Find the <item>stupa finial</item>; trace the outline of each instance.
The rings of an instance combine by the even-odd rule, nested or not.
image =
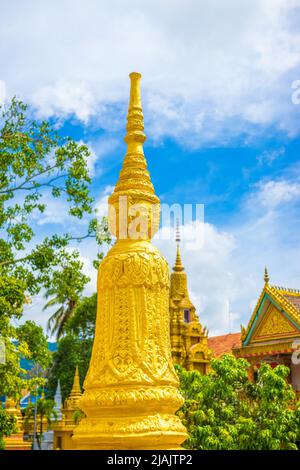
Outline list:
[[[175,240],[177,243],[177,251],[175,263],[173,270],[178,272],[179,271],[183,271],[184,269],[183,265],[182,264],[180,252],[180,243],[181,239],[180,232],[179,220],[177,217],[176,226],[176,235]]]
[[[75,373],[74,378],[72,389],[70,395],[70,397],[81,395],[81,391],[79,378],[79,374],[78,365],[76,365]]]
[[[270,283],[269,282],[269,276],[268,272],[267,267],[265,267],[264,276],[265,285],[266,284]]]
[[[175,241],[178,243],[180,243],[181,239],[180,228],[179,223],[179,219],[177,216],[176,223],[176,232]]]
[[[146,139],[144,131],[144,121],[142,109],[141,94],[140,86],[141,74],[133,72],[129,75],[130,79],[130,94],[127,118],[126,135],[124,139],[127,144],[127,150],[116,186],[108,201],[109,205],[108,212],[108,224],[111,233],[120,239],[136,238],[151,239],[159,227],[160,215],[159,199],[156,195],[149,174],[143,148],[143,144]],[[134,233],[132,237],[132,229],[131,222],[133,215],[138,213],[142,214],[144,218],[143,223],[139,224],[140,234]],[[135,205],[134,209],[130,208]]]
[[[60,379],[58,379],[58,381],[54,399],[55,403],[55,405],[54,409],[56,413],[56,415],[55,419],[57,420],[61,420],[62,418],[62,397],[61,392]]]
[[[65,404],[65,408],[68,409],[74,409],[78,408],[78,404],[80,399],[82,395],[80,386],[79,375],[78,366],[77,364],[75,371],[74,379],[72,388],[69,397],[66,399]]]
[[[128,111],[127,118],[127,124],[126,129],[127,133],[124,139],[127,144],[135,144],[137,149],[141,146],[137,144],[142,144],[146,140],[146,136],[144,132],[144,120],[142,110],[141,92],[140,87],[141,73],[133,72],[129,74],[130,80],[130,94]]]

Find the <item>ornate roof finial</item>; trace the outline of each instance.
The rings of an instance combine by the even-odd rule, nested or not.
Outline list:
[[[177,218],[176,225],[176,233],[175,240],[177,243],[177,251],[175,263],[173,270],[179,272],[184,270],[184,268],[182,264],[180,252],[180,243],[181,239],[180,235],[179,218]]]
[[[264,276],[265,285],[266,284],[270,283],[269,282],[269,277],[267,267],[265,267]]]

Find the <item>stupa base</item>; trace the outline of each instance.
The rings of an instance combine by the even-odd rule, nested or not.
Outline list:
[[[23,440],[23,434],[24,433],[20,432],[19,433],[11,435],[11,436],[4,438],[5,446],[5,450],[31,450],[32,444],[31,442]]]
[[[179,418],[173,415],[155,415],[151,416],[135,417],[86,418],[81,421],[79,425],[75,428],[73,438],[75,444],[75,448],[79,450],[180,450],[182,444],[187,437],[186,430]]]

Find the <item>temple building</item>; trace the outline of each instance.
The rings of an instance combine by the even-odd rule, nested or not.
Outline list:
[[[296,351],[300,349],[300,290],[293,289],[275,286],[270,286],[268,273],[266,268],[264,277],[265,283],[263,289],[248,324],[247,328],[241,327],[241,343],[240,347],[234,347],[233,352],[236,357],[242,357],[250,361],[252,374],[255,372],[255,368],[259,367],[261,362],[267,362],[274,367],[281,364],[288,366],[290,369],[290,382],[296,392],[300,394],[300,370],[299,355]]]
[[[214,357],[219,357],[225,354],[232,353],[238,358],[244,358],[251,364],[250,373],[251,378],[255,378],[255,372],[260,366],[261,362],[267,362],[273,367],[280,365],[288,366],[290,370],[289,382],[300,397],[300,290],[270,285],[267,269],[265,269],[264,281],[265,281],[262,291],[246,328],[241,325],[241,333],[236,333],[212,337],[208,341],[209,345],[213,352]]]
[[[177,241],[177,254],[170,282],[170,302],[169,306],[170,312],[170,325],[171,349],[173,362],[181,365],[188,370],[197,370],[203,374],[208,373],[209,364],[212,354],[208,346],[208,333],[206,328],[202,328],[195,307],[189,297],[187,281],[187,275],[181,261],[179,241],[180,243],[180,234],[177,226],[176,243]]]
[[[74,380],[72,388],[69,397],[65,400],[64,405],[58,418],[59,420],[53,423],[52,428],[54,432],[53,447],[54,450],[60,449],[61,450],[70,450],[74,449],[74,443],[72,439],[74,429],[76,425],[74,418],[75,411],[79,410],[78,404],[80,399],[82,395],[80,386],[78,366],[77,365],[75,372]],[[60,385],[58,390],[55,398],[61,399],[57,394],[60,395]],[[55,410],[59,412],[56,406]]]

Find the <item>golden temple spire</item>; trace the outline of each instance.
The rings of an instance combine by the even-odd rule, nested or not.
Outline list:
[[[168,264],[150,240],[159,226],[160,211],[159,202],[150,179],[143,150],[143,143],[145,139],[140,87],[141,74],[130,73],[130,95],[125,139],[127,150],[116,186],[108,201],[109,207],[108,221],[110,232],[116,236],[116,241],[100,264],[98,274],[98,299],[95,335],[89,367],[84,383],[84,392],[78,406],[86,415],[74,430],[73,439],[77,449],[171,449],[178,449],[187,436],[186,430],[175,413],[184,403],[178,389],[179,383],[172,361],[169,330],[169,291],[170,285]]]
[[[269,284],[269,277],[267,267],[265,267],[264,276],[264,280],[266,285]]]
[[[78,404],[80,399],[82,395],[80,385],[78,366],[77,364],[75,371],[74,379],[72,388],[69,397],[66,399],[65,404],[65,408],[70,409],[74,409],[78,408]]]
[[[179,272],[184,270],[184,268],[182,264],[180,252],[180,241],[181,241],[179,224],[179,220],[177,218],[176,232],[176,236],[175,240],[177,243],[177,252],[176,257],[175,264],[173,268],[174,271]]]
[[[70,395],[70,397],[74,397],[81,396],[81,390],[80,385],[79,374],[78,365],[76,365],[75,373],[74,378],[72,389]]]

